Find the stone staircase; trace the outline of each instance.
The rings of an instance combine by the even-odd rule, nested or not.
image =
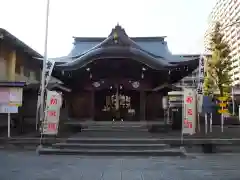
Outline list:
[[[116,122],[108,124],[104,124],[98,123],[100,124],[94,124],[86,126],[84,127],[83,125],[82,131],[99,132],[107,132],[112,131],[116,132],[131,131],[139,132],[142,131],[147,132],[148,130],[147,125],[145,124],[141,124],[131,123],[133,124],[127,123],[128,124],[120,122],[119,122]]]
[[[107,138],[70,138],[63,142],[54,144],[50,147],[42,147],[38,148],[38,154],[45,154],[68,155],[88,155],[119,156],[117,155],[124,156],[181,156],[185,156],[184,152],[179,148],[172,148],[166,144],[160,144],[160,140],[159,142],[158,139],[129,138],[113,138],[111,137]]]
[[[40,154],[69,155],[82,155],[109,156],[184,156],[185,152],[179,147],[172,148],[170,145],[164,144],[162,140],[151,136],[151,133],[148,132],[146,126],[132,126],[126,125],[120,124],[122,125],[92,125],[87,127],[89,128],[84,128],[81,133],[79,133],[73,137],[69,138],[63,142],[56,143],[49,147],[39,147],[36,151]]]

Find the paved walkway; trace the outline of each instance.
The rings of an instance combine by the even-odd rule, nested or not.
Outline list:
[[[146,158],[123,157],[119,158],[107,157],[88,157],[66,156],[38,156],[33,152],[13,152],[0,151],[0,180],[20,180],[18,179],[30,180],[109,180],[185,180],[238,180],[240,176],[240,169],[239,165],[240,159],[240,155],[208,155],[210,156],[197,155],[196,158],[189,158],[185,159],[176,157]]]

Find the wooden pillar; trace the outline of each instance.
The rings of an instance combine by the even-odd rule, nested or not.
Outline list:
[[[93,89],[91,92],[91,120],[94,120],[95,118],[95,92]]]
[[[7,73],[8,81],[15,81],[15,77],[16,61],[16,51],[14,50],[12,51],[11,52],[7,60]]]
[[[67,121],[69,117],[69,104],[68,97],[69,99],[68,94],[66,94],[63,96],[64,106],[65,107],[62,107],[60,112],[61,118],[60,119],[64,121]]]
[[[140,118],[141,122],[142,120],[146,120],[146,92],[144,91],[140,91]]]

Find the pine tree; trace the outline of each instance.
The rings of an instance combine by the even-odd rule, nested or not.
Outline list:
[[[231,90],[231,86],[232,82],[230,72],[232,70],[231,61],[230,62],[231,57],[229,56],[230,52],[230,48],[228,44],[228,43],[223,40],[224,35],[221,31],[221,23],[217,22],[214,29],[213,33],[211,34],[210,45],[209,43],[210,48],[209,49],[211,53],[211,57],[206,60],[206,76],[204,82],[204,90],[206,95],[213,95],[217,90],[220,94],[220,96],[225,96],[229,94]]]

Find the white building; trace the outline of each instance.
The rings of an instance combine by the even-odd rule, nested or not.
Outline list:
[[[210,15],[209,16],[208,22],[209,26],[205,34],[205,41],[204,39],[205,49],[206,53],[208,53],[209,41],[210,35],[215,25],[215,22],[220,22],[223,28],[224,35],[224,40],[229,43],[231,50],[231,54],[232,60],[231,58],[233,69],[230,73],[231,73],[234,85],[239,84],[240,84],[240,23],[236,23],[240,21],[240,0],[217,0],[217,2]]]

